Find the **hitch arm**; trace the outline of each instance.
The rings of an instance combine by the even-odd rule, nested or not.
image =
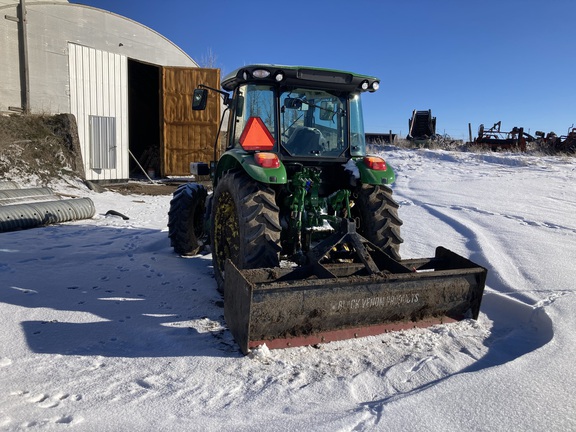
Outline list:
[[[310,263],[318,273],[318,277],[335,278],[336,276],[323,266],[320,262],[332,249],[338,245],[348,244],[354,251],[359,260],[363,263],[368,274],[378,274],[383,272],[400,273],[411,273],[411,270],[394,259],[356,232],[356,225],[355,221],[348,219],[344,219],[341,223],[340,230],[324,240],[307,253],[307,257]]]

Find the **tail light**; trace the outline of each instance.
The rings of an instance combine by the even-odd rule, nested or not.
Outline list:
[[[364,159],[364,163],[369,169],[381,171],[385,171],[387,170],[387,166],[385,160],[379,157],[373,156],[366,156]]]
[[[280,168],[280,162],[278,156],[274,153],[263,152],[259,152],[254,154],[255,162],[260,166],[264,168]]]

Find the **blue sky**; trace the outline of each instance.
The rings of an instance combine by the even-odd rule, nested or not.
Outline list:
[[[467,138],[469,122],[475,135],[480,122],[489,127],[501,119],[503,131],[522,126],[533,134],[537,130],[565,134],[570,126],[576,123],[576,31],[573,23],[576,16],[576,0],[486,0],[417,0],[406,2],[396,0],[316,1],[293,0],[289,2],[268,1],[118,0],[73,0],[131,18],[166,36],[199,62],[212,53],[223,75],[242,65],[257,62],[335,68],[376,76],[381,79],[380,91],[363,97],[366,132],[392,132],[406,136],[412,109],[431,110],[437,121],[437,131],[461,139]]]

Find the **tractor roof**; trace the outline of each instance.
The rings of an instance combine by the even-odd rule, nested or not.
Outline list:
[[[227,91],[233,91],[239,84],[250,83],[325,89],[330,90],[348,92],[376,91],[379,85],[379,78],[344,71],[304,66],[291,66],[264,64],[255,64],[241,67],[227,75],[222,82],[222,87]]]

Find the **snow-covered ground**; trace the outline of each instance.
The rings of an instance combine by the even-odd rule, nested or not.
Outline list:
[[[436,245],[443,245],[490,269],[480,319],[323,345],[272,351],[262,349],[242,357],[224,323],[222,301],[215,288],[209,255],[184,259],[171,252],[165,225],[170,196],[124,196],[110,192],[102,194],[62,187],[63,192],[92,197],[98,212],[93,219],[0,235],[0,430],[159,431],[220,431],[224,430],[309,431],[464,431],[576,431],[576,337],[575,265],[576,261],[576,159],[561,157],[391,149],[384,155],[399,173],[394,192],[404,221],[402,255],[408,257],[432,256]],[[112,209],[131,217],[127,220],[103,214]]]

